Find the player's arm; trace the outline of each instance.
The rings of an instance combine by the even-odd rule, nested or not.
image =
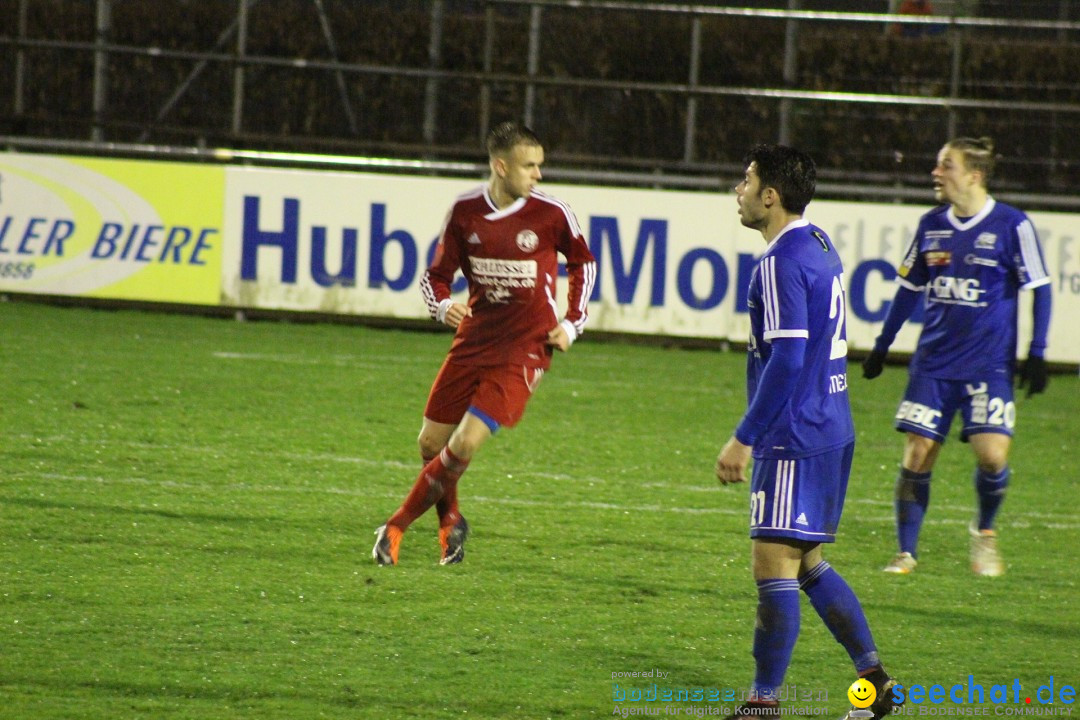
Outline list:
[[[805,337],[781,337],[773,340],[771,354],[759,378],[756,391],[739,425],[718,456],[715,469],[718,478],[722,484],[741,482],[745,480],[745,469],[749,462],[752,447],[789,402],[796,388],[803,367],[807,341]]]
[[[1019,388],[1027,388],[1027,397],[1043,392],[1048,384],[1048,374],[1044,357],[1046,348],[1051,315],[1052,299],[1052,292],[1050,283],[1044,283],[1034,288],[1032,308],[1033,316],[1033,330],[1027,359],[1020,368],[1019,378]]]
[[[426,270],[420,282],[421,292],[427,306],[430,316],[438,322],[456,328],[465,317],[471,316],[471,308],[450,298],[455,273],[460,268],[461,244],[457,241],[452,209],[444,224],[432,263]]]
[[[570,346],[583,332],[588,316],[588,300],[592,293],[596,278],[596,262],[583,236],[571,232],[569,227],[565,238],[559,245],[559,251],[565,256],[569,283],[567,299],[567,311],[562,321],[548,332],[547,344],[561,351],[566,351]]]
[[[1015,238],[1022,262],[1019,271],[1019,280],[1023,289],[1031,289],[1033,293],[1032,311],[1033,315],[1033,330],[1027,359],[1020,368],[1020,388],[1027,387],[1027,398],[1044,391],[1048,383],[1048,375],[1044,359],[1051,316],[1052,298],[1051,281],[1042,254],[1041,246],[1034,226],[1026,216],[1017,226]]]
[[[864,378],[871,379],[878,377],[882,372],[889,348],[902,326],[912,315],[922,290],[922,284],[927,281],[927,270],[919,250],[919,240],[922,228],[920,223],[920,228],[910,245],[898,270],[897,280],[899,287],[887,313],[881,333],[876,339],[872,351],[862,363]]]
[[[722,484],[743,482],[752,447],[787,405],[795,391],[803,366],[809,335],[808,299],[810,290],[801,266],[794,258],[772,256],[762,259],[755,281],[761,284],[765,321],[761,339],[771,347],[768,359],[758,379],[755,392],[741,421],[717,458],[715,471]]]
[[[881,374],[888,351],[901,327],[911,316],[921,295],[920,291],[901,285],[898,289],[887,313],[882,330],[875,341],[873,349],[866,359],[862,363],[864,378],[872,379]]]

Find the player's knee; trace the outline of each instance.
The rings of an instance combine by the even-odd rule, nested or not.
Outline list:
[[[419,452],[425,462],[429,461],[435,457],[441,451],[445,444],[444,438],[421,430],[417,440]]]
[[[940,446],[936,441],[913,433],[909,433],[905,447],[902,466],[912,472],[919,473],[930,472],[937,457],[937,450]]]
[[[999,451],[994,451],[981,454],[977,461],[978,469],[983,473],[990,475],[999,475],[1007,466],[1007,452]]]
[[[476,438],[466,433],[455,433],[448,444],[451,451],[456,456],[464,460],[471,459],[479,447],[482,443]]]

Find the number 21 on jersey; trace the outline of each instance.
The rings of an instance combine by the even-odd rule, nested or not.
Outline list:
[[[843,287],[843,272],[833,278],[829,319],[836,322],[832,337],[831,348],[829,359],[833,360],[847,357],[848,351],[845,335],[846,307],[846,298]]]

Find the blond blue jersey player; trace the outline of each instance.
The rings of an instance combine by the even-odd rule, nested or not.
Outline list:
[[[744,158],[745,178],[735,187],[741,224],[761,232],[767,246],[752,274],[748,297],[751,326],[747,365],[748,409],[717,458],[715,472],[722,485],[745,482],[745,472],[753,457],[750,497],[752,569],[759,596],[753,643],[755,674],[748,702],[734,709],[730,718],[780,717],[778,694],[800,630],[800,589],[838,641],[847,650],[857,675],[874,685],[879,699],[870,707],[875,718],[885,717],[895,706],[890,689],[895,684],[883,668],[862,607],[846,581],[823,559],[822,544],[834,542],[843,506],[854,446],[854,433],[847,392],[847,353],[843,267],[826,232],[801,217],[816,188],[816,170],[813,160],[803,152],[786,146],[756,145]]]
[[[936,199],[944,203],[922,216],[913,239],[898,270],[899,287],[873,351],[864,363],[864,376],[871,379],[880,375],[889,347],[921,296],[925,305],[925,320],[909,369],[909,383],[895,416],[895,428],[907,435],[895,496],[898,552],[884,569],[891,574],[909,574],[918,565],[918,538],[929,503],[932,469],[958,411],[962,419],[961,440],[970,444],[977,460],[973,478],[979,507],[969,527],[971,567],[977,575],[998,576],[1006,570],[998,547],[995,520],[1010,478],[1008,458],[1017,413],[1012,388],[1018,345],[1018,297],[1021,290],[1033,291],[1033,331],[1020,381],[1028,387],[1028,396],[1044,391],[1047,381],[1045,354],[1051,309],[1051,283],[1034,226],[1024,212],[990,197],[986,186],[995,162],[991,139],[956,138],[941,148],[932,176]]]

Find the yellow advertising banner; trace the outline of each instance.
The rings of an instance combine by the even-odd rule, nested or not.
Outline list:
[[[211,305],[219,304],[224,214],[224,167],[188,164],[9,153],[0,155],[0,291]]]

